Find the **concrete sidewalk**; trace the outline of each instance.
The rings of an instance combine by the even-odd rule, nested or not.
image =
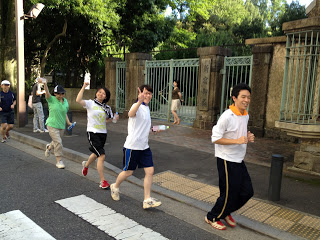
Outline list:
[[[292,239],[292,236],[298,236],[309,239],[320,239],[320,202],[319,198],[320,192],[320,181],[318,177],[288,172],[285,170],[282,182],[281,200],[276,203],[267,201],[270,162],[272,153],[282,154],[285,158],[285,168],[292,165],[294,151],[297,145],[276,140],[258,138],[255,143],[248,146],[248,152],[245,160],[254,185],[255,195],[253,199],[239,211],[236,217],[239,223],[255,230],[279,239]],[[214,203],[218,193],[218,181],[214,151],[214,146],[210,142],[211,131],[198,130],[182,124],[178,126],[170,125],[170,129],[159,134],[150,134],[150,146],[153,153],[155,164],[154,190],[207,211]],[[114,172],[119,172],[122,166],[122,148],[127,132],[127,119],[120,119],[118,124],[108,124],[108,137],[106,147],[107,167]],[[73,120],[78,123],[73,130],[73,135],[63,137],[63,146],[69,149],[64,156],[80,163],[89,153],[86,135],[86,115],[82,113],[73,113]],[[51,141],[48,133],[32,133],[32,120],[29,118],[29,123],[25,128],[16,129],[11,135],[16,139],[39,148],[44,148],[45,142]],[[138,180],[143,178],[143,171],[137,170],[134,175]],[[153,120],[153,125],[168,123],[158,120]]]

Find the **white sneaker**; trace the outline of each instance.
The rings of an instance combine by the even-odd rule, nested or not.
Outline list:
[[[119,189],[120,188],[117,188],[113,185],[115,185],[114,183],[110,185],[110,191],[111,189],[110,193],[111,191],[111,196],[113,200],[118,201],[120,200]]]
[[[32,131],[35,133],[41,131],[39,130],[41,129],[37,129]]]
[[[46,131],[39,129],[38,132],[43,133]]]
[[[62,160],[60,160],[56,165],[57,168],[61,169],[65,168],[65,166]]]
[[[50,148],[49,150],[50,144],[47,144],[46,147],[45,153],[45,157],[49,157],[50,155]]]
[[[161,201],[160,201],[156,199],[151,197],[143,201],[143,209],[152,208],[160,206],[162,204]]]
[[[44,131],[45,133],[50,132],[46,129],[44,129]]]

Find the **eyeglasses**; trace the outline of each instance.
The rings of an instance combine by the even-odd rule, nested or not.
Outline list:
[[[56,95],[64,95],[64,93],[56,93]]]
[[[5,86],[10,86],[10,84],[2,84]]]

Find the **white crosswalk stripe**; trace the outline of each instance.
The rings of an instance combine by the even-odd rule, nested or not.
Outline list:
[[[0,214],[0,239],[9,240],[31,240],[29,239],[36,240],[54,240],[54,238],[35,223],[19,210],[15,210],[6,213]]]
[[[162,240],[167,239],[160,234],[156,232],[151,229],[145,227],[130,219],[123,215],[116,212],[112,209],[84,195],[80,195],[74,197],[63,199],[55,202],[59,204],[71,212],[77,215],[106,233],[116,239],[137,240],[147,240],[151,239],[156,240]]]

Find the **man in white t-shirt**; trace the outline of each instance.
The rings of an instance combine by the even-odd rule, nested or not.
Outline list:
[[[217,166],[219,174],[219,185],[220,195],[211,211],[210,210],[204,220],[213,227],[219,230],[225,230],[226,226],[219,220],[224,219],[229,226],[234,227],[237,225],[231,215],[231,213],[236,211],[242,207],[253,195],[253,189],[251,180],[245,164],[243,160],[245,156],[248,142],[254,142],[254,134],[247,131],[247,127],[249,116],[246,110],[250,102],[251,89],[247,84],[241,83],[234,86],[232,90],[232,98],[234,102],[220,117],[216,125],[213,127],[211,140],[215,145],[215,155],[217,158]]]
[[[115,183],[110,185],[111,193],[111,197],[116,201],[120,200],[119,191],[120,184],[130,176],[131,176],[136,168],[144,168],[145,173],[144,184],[144,194],[143,209],[154,207],[162,205],[160,201],[150,196],[154,169],[151,151],[148,144],[148,138],[151,127],[151,120],[149,107],[148,105],[152,97],[153,91],[152,87],[148,85],[143,85],[138,88],[139,93],[137,102],[133,104],[128,114],[129,118],[128,123],[128,135],[125,142],[123,150],[123,171],[119,174]]]

